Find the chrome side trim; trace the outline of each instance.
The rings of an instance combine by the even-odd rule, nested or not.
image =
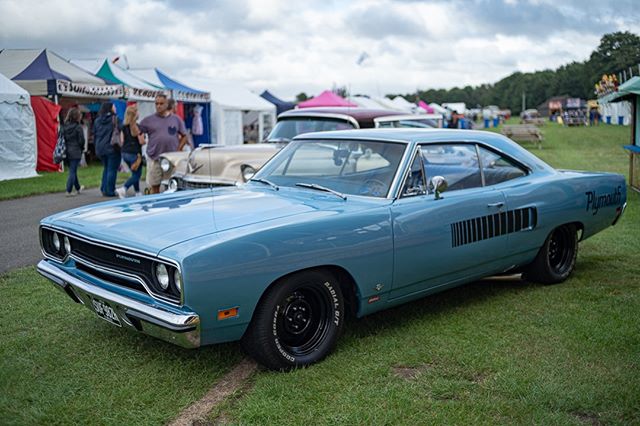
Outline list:
[[[123,326],[151,335],[184,347],[193,348],[200,346],[200,320],[198,315],[193,312],[176,313],[158,306],[149,305],[104,289],[73,276],[44,259],[37,264],[37,271],[46,278],[50,280],[62,290],[66,292],[69,287],[85,306],[91,306],[89,302],[94,296],[110,305],[122,318]],[[135,321],[142,322],[137,327]]]

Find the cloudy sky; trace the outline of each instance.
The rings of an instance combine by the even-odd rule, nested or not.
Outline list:
[[[444,88],[495,82],[515,71],[535,71],[587,59],[605,33],[622,30],[640,34],[640,9],[635,0],[450,0],[413,1],[367,0],[341,1],[326,0],[297,2],[284,0],[49,0],[0,0],[0,48],[50,48],[69,60],[125,55],[131,68],[156,67],[195,87],[206,89],[211,81],[231,80],[257,92],[267,88],[280,97],[292,99],[299,91],[314,95],[335,85],[348,87],[352,93],[378,95],[413,92],[417,89]],[[364,51],[367,59],[357,64]]]

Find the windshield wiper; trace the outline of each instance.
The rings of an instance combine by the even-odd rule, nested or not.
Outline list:
[[[343,194],[339,192],[323,186],[311,183],[295,183],[296,186],[308,188],[322,191],[331,193],[345,200],[347,199],[346,195]]]
[[[279,190],[279,187],[275,184],[265,179],[257,178],[251,178],[253,179],[249,179],[249,181],[257,182],[269,185],[272,188],[277,191]]]

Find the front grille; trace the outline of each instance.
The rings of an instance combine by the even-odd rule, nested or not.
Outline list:
[[[88,264],[82,263],[82,259],[76,260],[76,266],[78,270],[82,271],[102,280],[124,287],[146,293],[144,286],[140,282],[133,279],[126,278],[121,275],[111,274],[97,268],[93,267]]]
[[[211,183],[201,182],[191,182],[184,180],[182,180],[181,184],[182,184],[180,189],[186,190],[197,189],[201,189],[214,187],[215,185]]]
[[[50,252],[50,236],[54,231],[60,235],[66,235],[69,240],[71,248],[70,256],[76,261],[76,269],[112,284],[143,292],[157,298],[176,304],[180,303],[180,292],[175,289],[173,285],[167,290],[162,290],[153,273],[157,263],[164,263],[171,271],[176,269],[175,265],[137,253],[88,241],[68,234],[64,232],[56,231],[43,227],[41,230],[43,249],[47,255],[59,261],[63,261]]]
[[[72,253],[81,257],[96,265],[121,270],[143,276],[149,283],[151,280],[152,260],[146,258],[135,254],[126,253],[80,240],[75,238],[71,238]]]

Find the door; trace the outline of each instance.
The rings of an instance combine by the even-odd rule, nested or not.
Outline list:
[[[495,272],[507,247],[507,240],[504,231],[507,226],[504,210],[506,201],[503,192],[490,187],[483,187],[476,146],[472,144],[444,144],[423,146],[418,150],[411,169],[408,174],[400,196],[391,206],[394,235],[394,278],[391,299],[408,296]],[[427,190],[421,191],[411,187],[421,158]],[[429,184],[434,176],[442,176],[450,187],[439,194]]]

